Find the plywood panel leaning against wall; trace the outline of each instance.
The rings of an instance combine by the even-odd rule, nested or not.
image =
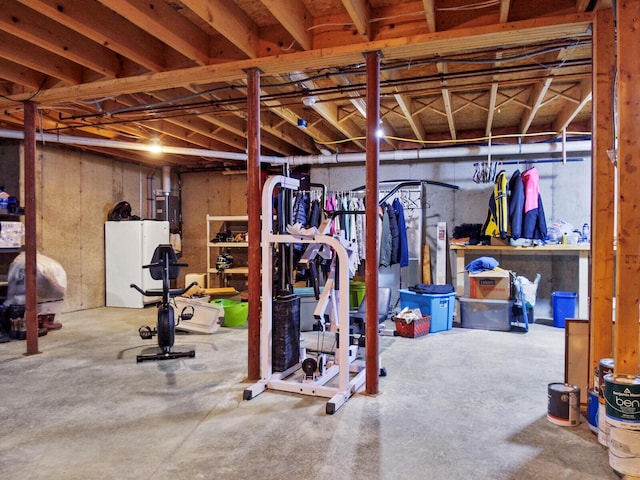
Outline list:
[[[640,6],[637,0],[622,0],[617,2],[617,52],[618,64],[617,68],[618,144],[618,174],[619,190],[618,199],[616,275],[616,320],[614,338],[615,373],[636,375],[638,371],[639,313],[638,300],[640,293],[640,223],[638,219],[640,204],[640,121],[640,90],[637,86],[640,75],[640,58],[631,46],[640,44]]]
[[[615,34],[612,9],[603,9],[596,13],[593,32],[593,102],[592,129],[593,135],[592,178],[591,254],[590,315],[590,353],[589,364],[591,373],[598,366],[600,359],[612,357],[612,316],[614,285],[614,255],[613,242],[614,226],[615,180],[616,170],[606,151],[613,151],[614,128],[613,105],[613,81],[615,73]],[[593,375],[590,375],[590,387],[593,387]]]

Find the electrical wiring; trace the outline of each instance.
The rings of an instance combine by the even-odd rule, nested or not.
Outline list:
[[[412,143],[417,143],[426,145],[447,144],[472,143],[491,141],[496,139],[515,138],[520,138],[540,136],[557,136],[560,132],[545,131],[547,132],[541,132],[518,134],[504,134],[470,138],[464,139],[434,140],[424,140],[407,138],[383,135],[379,138],[397,141]],[[322,145],[335,145],[349,142],[366,140],[366,137],[354,137],[332,141],[323,141],[315,140],[315,143]],[[567,135],[582,136],[586,136],[591,135],[591,132],[572,132],[567,132]]]
[[[49,77],[50,76],[46,75],[45,76],[38,87],[36,91],[27,98],[22,100],[18,100],[11,97],[0,94],[0,98],[10,101],[15,102],[26,102],[32,100],[41,93],[42,89],[43,89],[46,82],[49,78]]]
[[[439,11],[466,11],[483,9],[488,8],[499,5],[501,2],[501,0],[486,0],[488,1],[479,2],[474,4],[458,6],[454,7],[437,7],[436,10]]]

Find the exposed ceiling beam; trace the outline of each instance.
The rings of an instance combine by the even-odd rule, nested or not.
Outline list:
[[[568,126],[578,113],[580,113],[586,104],[592,100],[592,83],[590,79],[585,79],[580,84],[580,98],[578,104],[573,104],[567,101],[561,111],[557,116],[553,125],[554,131],[559,132],[568,127]]]
[[[504,23],[508,21],[509,10],[510,6],[510,0],[501,0],[500,5],[499,21],[500,23]]]
[[[87,42],[85,37],[62,25],[51,21],[46,17],[14,1],[0,0],[0,29],[46,50],[92,70],[104,76],[115,78],[121,72],[121,62],[115,53],[95,42]]]
[[[394,96],[403,113],[406,120],[409,124],[415,136],[419,140],[426,140],[426,134],[422,122],[416,121],[416,119],[412,113],[412,109],[411,100],[406,98],[405,96],[397,92]]]
[[[303,2],[296,0],[260,0],[291,35],[298,44],[305,50],[310,50],[312,47],[312,34],[309,29],[312,25],[312,17],[306,8]]]
[[[40,72],[73,85],[82,83],[82,67],[78,64],[52,53],[46,51],[34,45],[19,38],[13,36],[0,30],[0,58],[4,58],[18,64]],[[30,94],[24,96],[29,98]]]
[[[195,27],[195,25],[163,1],[155,2],[142,2],[138,0],[98,0],[105,6],[109,8],[182,54],[200,65],[206,65],[210,63],[210,44],[209,37],[201,30]]]
[[[11,61],[5,57],[4,61],[0,62],[0,77],[18,85],[24,86],[28,89],[36,90],[42,86],[46,80],[47,76],[43,73]],[[0,44],[0,57],[3,57],[3,48]],[[14,92],[7,91],[6,94],[10,94]]]
[[[162,42],[131,23],[122,21],[122,17],[113,11],[97,3],[91,5],[91,9],[84,8],[75,0],[18,0],[23,4],[94,41],[118,53],[144,67],[152,71],[160,71],[165,68],[164,59],[166,52],[166,47]]]
[[[347,138],[355,138],[360,136],[360,132],[356,125],[349,119],[340,121],[338,108],[336,104],[330,102],[326,103],[318,102],[310,106],[329,123]],[[353,140],[353,143],[357,145],[359,148],[364,149],[365,147],[364,143],[360,140]]]
[[[368,41],[373,39],[374,36],[371,31],[370,14],[367,0],[342,0],[342,2],[357,30],[364,40]]]
[[[493,82],[490,88],[489,97],[489,102],[485,132],[485,136],[490,136],[491,134],[494,117],[496,109],[496,105],[498,89],[498,82]]]
[[[427,25],[430,32],[436,32],[435,4],[435,0],[423,0],[424,9],[426,18]]]
[[[443,78],[441,81],[443,87],[442,90],[442,97],[447,120],[452,141],[453,139],[454,141],[457,137],[454,115],[451,99],[451,94],[447,86],[447,82],[444,78],[446,74],[448,69],[446,64],[442,62],[438,62],[436,65],[438,72],[443,75]]]
[[[256,58],[258,55],[258,42],[259,38],[257,25],[234,3],[227,0],[182,0],[190,9],[213,28],[220,33],[243,52],[250,58]]]
[[[525,111],[521,119],[519,130],[520,134],[526,134],[530,127],[543,101],[548,89],[552,82],[552,78],[549,77],[542,81],[537,82],[530,93],[528,105],[530,108]]]
[[[98,98],[117,94],[159,90],[179,86],[196,85],[219,81],[237,80],[246,77],[245,70],[249,68],[258,68],[268,75],[282,74],[297,70],[301,71],[323,65],[344,66],[362,62],[361,50],[366,49],[381,50],[386,59],[403,58],[414,55],[445,55],[459,52],[460,45],[471,40],[478,49],[501,46],[505,44],[528,42],[535,38],[536,42],[574,35],[584,35],[591,22],[592,15],[584,14],[538,19],[534,21],[511,22],[508,29],[500,25],[469,28],[403,38],[374,41],[364,45],[358,44],[258,58],[149,74],[111,80],[99,81],[83,85],[50,89],[40,92],[37,99],[41,103],[52,104],[79,99]],[[16,102],[0,98],[0,108],[21,107],[19,103],[31,94],[16,95]]]

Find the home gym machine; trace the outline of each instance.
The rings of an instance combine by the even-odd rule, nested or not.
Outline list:
[[[153,329],[145,325],[139,329],[141,339],[150,339],[157,334],[158,340],[158,352],[151,354],[136,355],[138,363],[148,360],[163,360],[187,357],[195,357],[195,350],[176,352],[172,350],[175,336],[175,327],[174,310],[171,300],[174,296],[182,295],[198,283],[194,282],[182,289],[170,289],[170,281],[178,277],[180,267],[187,266],[187,264],[178,263],[174,248],[169,244],[160,244],[155,250],[150,264],[141,267],[149,269],[151,277],[155,280],[162,280],[162,290],[155,289],[151,290],[143,290],[138,286],[134,284],[129,285],[145,296],[154,297],[161,296],[161,302],[158,306],[157,319],[157,326]],[[193,311],[189,312],[184,312],[179,315],[179,320],[189,320],[193,316]]]
[[[332,414],[346,402],[365,382],[365,367],[363,362],[357,361],[358,345],[350,345],[349,304],[349,270],[350,243],[343,239],[323,233],[323,228],[292,233],[293,229],[287,227],[288,234],[274,233],[273,218],[270,214],[273,210],[273,194],[277,187],[286,190],[298,190],[300,181],[280,175],[267,178],[263,188],[262,207],[262,308],[260,327],[260,380],[244,391],[243,398],[249,401],[267,389],[329,398],[326,407],[326,414]],[[273,292],[274,249],[281,244],[304,244],[308,247],[305,255],[328,253],[332,265],[314,311],[314,317],[319,327],[335,336],[336,346],[332,361],[327,360],[324,356],[304,358],[303,347],[298,350],[291,366],[285,365],[280,372],[274,362],[274,322],[278,321]]]

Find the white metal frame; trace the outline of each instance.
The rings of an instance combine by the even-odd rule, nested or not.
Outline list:
[[[299,181],[285,176],[274,176],[268,178],[263,188],[262,205],[262,236],[261,240],[262,254],[262,307],[260,329],[260,370],[261,380],[244,391],[244,399],[249,400],[268,389],[329,398],[326,407],[326,413],[332,414],[350,398],[365,382],[365,365],[351,365],[356,358],[358,347],[349,345],[349,253],[342,239],[323,234],[303,235],[273,234],[272,201],[273,190],[279,185],[283,188],[294,190],[299,189]],[[329,308],[330,331],[338,336],[338,346],[334,356],[335,362],[322,373],[312,379],[307,379],[304,373],[300,373],[300,363],[283,372],[274,372],[272,368],[272,286],[273,264],[272,246],[281,243],[323,244],[332,247],[339,269],[333,271],[324,287],[322,295],[314,312],[314,317],[323,318],[325,309]],[[340,287],[338,291],[334,288],[336,274]]]

